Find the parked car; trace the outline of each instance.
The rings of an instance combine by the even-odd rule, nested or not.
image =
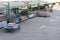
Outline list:
[[[50,13],[48,12],[42,11],[38,11],[36,14],[37,16],[42,17],[49,17],[50,15]]]

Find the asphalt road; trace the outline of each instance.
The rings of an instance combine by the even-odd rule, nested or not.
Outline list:
[[[45,17],[47,18],[43,17],[36,17],[28,20],[21,23],[21,30],[17,31],[13,33],[6,33],[0,30],[0,40],[60,40],[60,11],[56,11],[52,13],[50,14],[52,14],[51,17]]]

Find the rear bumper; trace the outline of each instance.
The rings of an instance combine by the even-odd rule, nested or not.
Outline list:
[[[19,24],[16,24],[16,25],[12,27],[8,27],[8,26],[3,27],[3,29],[10,30],[14,30],[18,29]]]

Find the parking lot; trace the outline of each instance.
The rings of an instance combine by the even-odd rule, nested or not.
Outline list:
[[[0,30],[0,39],[3,40],[60,40],[60,18],[59,20],[60,16],[60,11],[55,11],[51,13],[51,17],[37,17],[30,19],[29,19],[25,21],[20,24],[22,26],[20,26],[21,28],[22,29],[13,33],[9,33],[3,32],[4,31]]]

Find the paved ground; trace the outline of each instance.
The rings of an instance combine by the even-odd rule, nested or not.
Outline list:
[[[30,19],[21,23],[21,30],[17,31],[14,33],[6,33],[0,30],[0,40],[60,40],[60,11],[56,11],[52,13],[51,12],[52,16],[50,17],[45,18],[43,17],[38,17]]]

